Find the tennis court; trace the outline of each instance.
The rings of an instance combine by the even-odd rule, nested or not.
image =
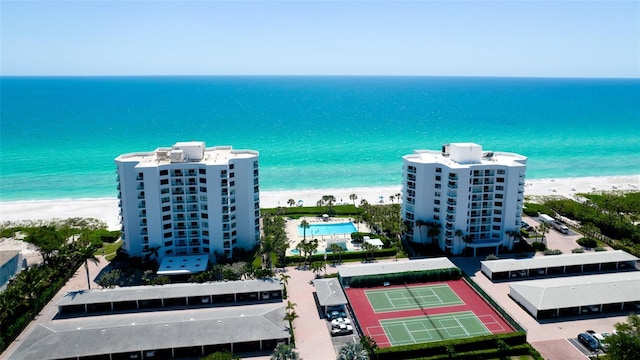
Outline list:
[[[390,342],[391,346],[395,346],[440,341],[449,339],[466,338],[490,334],[491,333],[479,318],[471,311],[465,311],[463,312],[425,316],[419,316],[384,320],[380,320],[380,326],[374,327],[368,327],[367,331],[372,337],[377,338],[381,335],[386,335]]]
[[[365,294],[375,313],[403,310],[431,308],[447,306],[460,305],[465,304],[447,284],[439,284],[437,285],[408,286],[385,289],[367,290]]]

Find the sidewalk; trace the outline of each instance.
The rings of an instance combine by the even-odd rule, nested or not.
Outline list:
[[[4,352],[0,356],[0,360],[9,360],[21,343],[39,324],[49,322],[53,320],[57,313],[57,303],[67,292],[87,289],[87,279],[84,264],[82,264],[70,279],[52,299]],[[90,279],[92,279],[91,288],[99,288],[99,285],[94,281],[102,269],[110,263],[102,256],[97,256],[99,263],[95,264],[91,262],[88,263]]]

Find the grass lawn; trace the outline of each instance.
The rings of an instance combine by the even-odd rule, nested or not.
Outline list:
[[[103,242],[103,245],[94,252],[94,255],[98,256],[99,255],[105,255],[106,260],[110,261],[114,258],[115,258],[117,250],[123,245],[123,243],[121,239],[113,243],[111,243]]]

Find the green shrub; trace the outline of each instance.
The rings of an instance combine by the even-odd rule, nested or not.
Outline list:
[[[532,248],[536,251],[542,251],[546,250],[546,245],[543,243],[538,241],[531,243]]]
[[[449,355],[449,351],[454,350],[454,358],[475,359],[499,358],[496,343],[499,339],[505,343],[510,349],[509,353],[515,355],[527,353],[530,350],[525,350],[521,346],[526,344],[526,332],[517,332],[489,335],[470,338],[456,339],[442,341],[438,342],[424,343],[402,346],[396,346],[378,349],[376,352],[379,360],[432,359],[447,359]],[[426,353],[430,356],[425,357]]]
[[[558,249],[548,249],[544,251],[544,255],[558,255],[562,254],[562,251]]]
[[[434,281],[453,280],[461,279],[462,273],[459,268],[449,268],[445,269],[439,269],[420,271],[405,272],[389,274],[371,275],[354,277],[351,279],[350,286],[355,288],[362,287],[371,287],[380,286],[384,283],[387,282],[394,285],[401,285],[405,283],[418,283]]]
[[[591,238],[584,237],[579,239],[576,242],[580,245],[586,248],[594,248],[597,246],[597,242],[595,239]]]
[[[585,252],[584,248],[574,248],[573,250],[572,248],[572,253],[583,253]]]
[[[551,216],[555,216],[555,212],[550,208],[547,206],[541,204],[533,203],[525,203],[523,210],[523,214],[524,213],[529,216],[534,217],[538,216],[540,214],[546,214]]]
[[[597,246],[599,247],[595,247],[594,250],[594,251],[599,252],[603,251],[607,251],[607,249],[601,246]]]

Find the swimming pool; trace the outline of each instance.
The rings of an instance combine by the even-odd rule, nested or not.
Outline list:
[[[328,223],[310,224],[306,231],[306,236],[320,236],[324,235],[345,234],[350,234],[357,231],[355,225],[351,222],[345,222],[341,223]],[[304,230],[302,226],[298,225],[298,232],[299,236],[304,236]]]

